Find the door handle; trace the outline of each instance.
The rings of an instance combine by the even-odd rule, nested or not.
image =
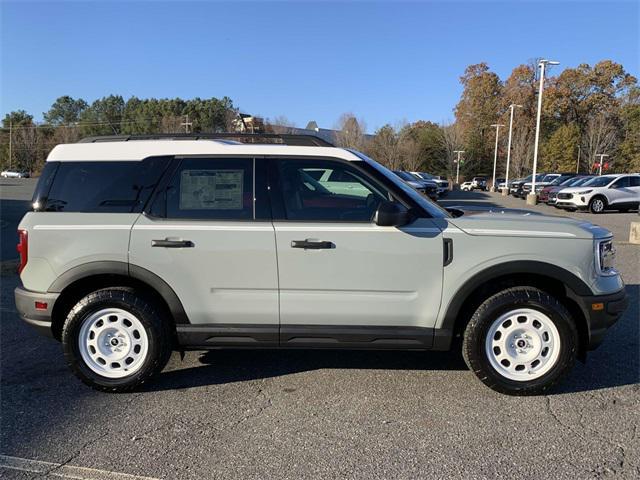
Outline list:
[[[335,248],[335,243],[328,241],[322,241],[306,239],[307,240],[294,240],[290,243],[292,248],[313,249],[331,249]]]
[[[194,247],[194,243],[190,240],[174,239],[165,238],[165,239],[152,240],[152,247],[175,248],[187,248]]]

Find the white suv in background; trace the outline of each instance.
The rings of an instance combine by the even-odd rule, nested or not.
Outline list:
[[[627,211],[633,208],[638,208],[640,201],[640,174],[619,174],[615,175],[607,175],[595,177],[581,186],[564,189],[558,192],[556,207],[572,210],[588,210],[594,213],[601,213],[608,209],[612,210]]]

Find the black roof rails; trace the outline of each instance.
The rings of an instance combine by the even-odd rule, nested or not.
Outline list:
[[[204,133],[182,134],[154,134],[132,135],[113,135],[85,137],[77,142],[82,143],[121,142],[143,140],[227,140],[227,143],[280,144],[295,146],[304,146],[335,147],[331,143],[319,137],[312,135],[282,134],[268,133],[230,133]]]

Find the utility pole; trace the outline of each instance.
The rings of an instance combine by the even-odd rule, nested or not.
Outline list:
[[[184,116],[185,118],[185,120],[180,125],[185,127],[185,133],[187,134],[191,133],[190,131],[192,126],[192,122],[189,122],[189,116],[188,114]]]
[[[459,171],[461,159],[460,156],[463,152],[464,153],[466,152],[464,151],[457,150],[452,153],[457,153],[457,157],[456,164],[457,162],[456,179],[456,184],[459,184]]]
[[[10,118],[9,123],[9,170],[11,170],[12,164],[12,121]]]
[[[543,59],[539,62],[540,72],[540,77],[537,108],[536,129],[534,145],[534,153],[531,191],[527,196],[526,202],[530,205],[537,205],[536,182],[538,152],[540,129],[542,102],[544,83],[545,68],[547,64],[552,65],[558,65],[560,62]]]
[[[502,191],[502,195],[504,196],[508,195],[509,189],[509,171],[511,150],[512,134],[513,126],[514,110],[517,106],[517,108],[522,108],[522,105],[515,104],[511,104],[509,108],[510,108],[510,119],[508,141],[507,158],[505,178],[505,187]]]
[[[495,192],[497,191],[496,184],[496,173],[497,159],[498,149],[499,131],[500,127],[505,126],[502,124],[494,124],[490,126],[496,128],[496,132],[495,147],[494,154],[493,177],[493,181],[491,189],[491,192]]]
[[[599,157],[600,157],[599,162],[599,174],[601,177],[602,173],[603,158],[608,157],[609,157],[609,154],[597,154],[594,156]]]

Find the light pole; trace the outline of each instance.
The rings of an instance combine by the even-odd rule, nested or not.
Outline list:
[[[458,151],[454,151],[454,153],[457,153],[457,159],[456,164],[457,162],[456,179],[456,184],[459,184],[459,176],[460,160],[461,162],[460,156],[463,152],[464,153],[466,152],[464,151],[456,150]]]
[[[492,124],[491,127],[495,127],[496,129],[496,136],[494,154],[493,177],[493,181],[491,189],[491,192],[495,192],[497,191],[496,184],[496,175],[497,157],[498,149],[499,131],[500,127],[501,127],[505,126],[502,124]]]
[[[512,135],[514,112],[515,108],[522,108],[522,105],[515,104],[511,104],[509,108],[510,108],[510,119],[508,141],[507,158],[505,178],[505,187],[502,191],[502,195],[504,196],[508,195],[509,190],[509,186],[508,182],[509,178],[509,171],[510,161],[511,147]]]
[[[533,161],[532,184],[531,190],[526,199],[527,204],[532,205],[537,204],[536,183],[537,165],[540,128],[542,100],[544,85],[544,77],[546,65],[559,65],[559,62],[544,59],[539,61],[540,73],[540,77],[537,108],[536,129],[534,145],[534,157]]]
[[[580,161],[581,151],[581,147],[582,146],[578,145],[578,155],[577,159],[576,174],[580,173],[579,172]]]
[[[601,177],[602,173],[602,168],[603,158],[608,157],[610,156],[607,154],[597,154],[594,156],[599,157],[600,157],[599,162],[599,174]]]

